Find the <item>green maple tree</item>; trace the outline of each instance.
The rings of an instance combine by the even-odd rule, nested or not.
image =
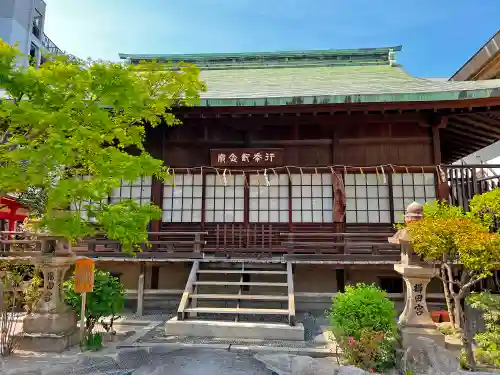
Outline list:
[[[492,275],[498,264],[500,257],[500,234],[490,231],[493,218],[496,214],[498,205],[494,198],[498,196],[499,190],[476,196],[470,203],[471,211],[466,213],[460,208],[451,206],[445,202],[436,202],[424,205],[424,216],[422,220],[409,223],[407,227],[411,236],[413,251],[439,268],[447,301],[450,295],[453,300],[454,314],[450,314],[453,323],[457,324],[460,329],[463,349],[466,355],[469,368],[475,368],[475,362],[472,347],[472,339],[465,311],[462,307],[462,303],[470,294],[472,288],[482,280]],[[461,267],[461,277],[456,280],[453,275],[452,268],[457,266]]]
[[[195,66],[187,64],[172,66],[153,62],[134,65],[97,61],[83,61],[66,57],[52,57],[38,69],[16,67],[16,59],[20,54],[17,48],[0,41],[0,193],[16,193],[23,197],[33,197],[38,190],[43,197],[43,209],[37,208],[41,219],[38,225],[53,234],[62,236],[71,241],[103,231],[110,239],[119,240],[125,251],[130,251],[147,239],[146,225],[152,220],[160,218],[161,210],[152,204],[141,205],[132,199],[110,204],[107,198],[114,189],[119,188],[122,181],[135,181],[142,176],[153,176],[163,181],[169,176],[162,160],[154,159],[143,147],[147,127],[178,125],[180,122],[171,111],[175,106],[190,106],[195,104],[204,85],[198,80],[199,72]]]

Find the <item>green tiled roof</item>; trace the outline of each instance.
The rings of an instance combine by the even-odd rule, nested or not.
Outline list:
[[[201,65],[200,78],[207,84],[208,90],[201,94],[200,106],[259,106],[272,105],[352,103],[456,100],[477,98],[498,97],[500,102],[500,80],[476,81],[442,81],[422,79],[411,76],[395,63],[394,52],[401,47],[390,47],[381,49],[345,50],[337,51],[285,52],[262,54],[183,55],[172,58],[172,55],[119,55],[133,62],[145,59],[153,59],[194,62]]]

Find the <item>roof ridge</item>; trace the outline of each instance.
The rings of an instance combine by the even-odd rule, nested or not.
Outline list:
[[[175,63],[181,62],[194,63],[201,69],[227,69],[289,67],[294,67],[358,65],[395,65],[395,52],[401,51],[402,46],[394,46],[392,47],[349,49],[311,50],[293,51],[259,52],[235,53],[213,53],[191,54],[119,54],[121,59],[128,59],[132,64],[144,60],[168,61]]]

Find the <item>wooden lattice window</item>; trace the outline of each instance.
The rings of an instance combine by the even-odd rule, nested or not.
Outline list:
[[[200,174],[176,174],[172,182],[164,184],[163,195],[163,210],[162,221],[170,223],[191,222],[201,222],[202,216],[202,205],[203,179]]]
[[[348,173],[345,177],[346,205],[346,223],[391,223],[390,208],[389,186],[386,178],[384,181],[383,176],[378,176],[374,173],[368,173],[358,174]]]
[[[315,223],[329,223],[333,222],[333,198],[332,175],[329,173],[319,173],[309,174],[303,173],[301,174],[291,174],[291,181],[292,215],[292,222]]]
[[[244,222],[244,205],[245,177],[242,175],[218,175],[210,174],[206,175],[205,186],[205,221],[211,223],[215,222],[219,223],[230,222]]]
[[[397,222],[404,220],[404,213],[407,206],[415,201],[421,204],[436,200],[436,192],[435,177],[433,173],[394,173],[392,176],[392,184],[394,208],[394,220]]]
[[[271,174],[266,177],[262,175],[250,175],[249,182],[249,222],[254,223],[258,222],[285,223],[289,222],[289,178],[287,174]]]
[[[126,199],[132,199],[141,205],[145,205],[151,202],[152,188],[152,177],[142,177],[132,182],[122,181],[120,187],[113,190],[110,196],[110,202],[112,203],[119,202]]]

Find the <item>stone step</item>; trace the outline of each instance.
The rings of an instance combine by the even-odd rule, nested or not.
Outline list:
[[[279,282],[246,282],[238,281],[240,282],[234,281],[196,281],[192,284],[202,286],[200,285],[215,286],[262,286],[269,287],[274,286],[283,287],[287,287],[288,285],[287,283]]]
[[[288,301],[288,296],[276,295],[256,295],[234,294],[191,294],[190,298],[210,300],[245,300],[268,301]]]
[[[296,326],[280,323],[240,322],[218,321],[194,320],[189,319],[180,321],[176,318],[172,318],[165,323],[165,336],[183,336],[192,337],[219,338],[244,339],[273,340],[304,341],[304,328],[302,324],[297,324]]]
[[[211,269],[209,270],[197,270],[198,274],[252,274],[275,275],[286,275],[287,273],[286,271],[272,270],[245,270],[223,269]]]
[[[237,314],[244,315],[242,314],[257,315],[283,315],[287,316],[289,313],[288,309],[268,309],[246,308],[227,308],[205,307],[194,307],[190,308],[186,308],[184,311],[188,313],[203,313],[226,314]]]

